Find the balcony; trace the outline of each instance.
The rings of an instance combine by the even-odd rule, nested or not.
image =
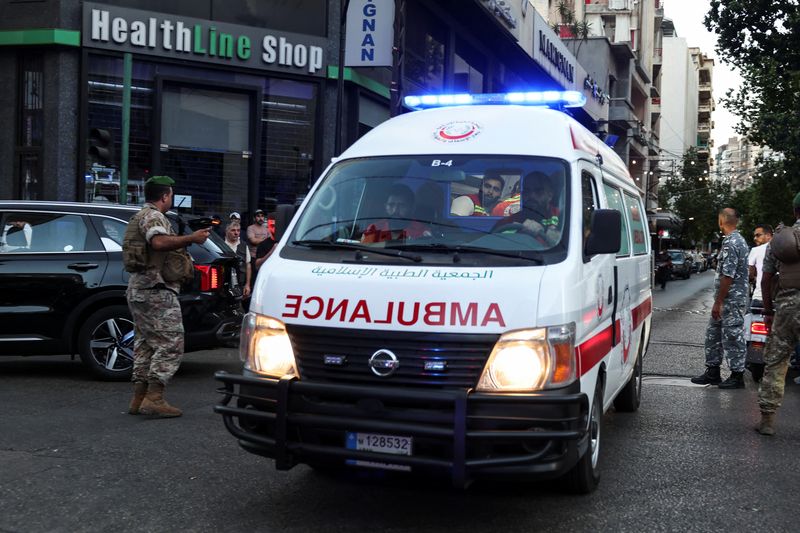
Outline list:
[[[699,97],[701,98],[699,99],[710,98],[712,93],[712,86],[711,82],[701,82],[698,85]]]
[[[710,117],[710,115],[713,110],[713,106],[709,103],[705,104],[698,105],[698,116],[703,122],[707,121]]]
[[[652,114],[660,114],[661,112],[661,98],[659,97],[652,97],[651,99],[651,103],[650,110]]]
[[[653,64],[660,64],[662,63],[663,55],[663,48],[654,48],[653,60]]]

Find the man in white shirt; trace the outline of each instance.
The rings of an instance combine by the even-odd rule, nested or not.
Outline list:
[[[756,246],[752,248],[748,256],[749,274],[749,278],[751,282],[755,282],[755,289],[752,296],[752,301],[755,306],[760,307],[763,301],[761,289],[761,284],[763,271],[762,268],[767,246],[773,235],[773,227],[767,224],[758,224],[754,230],[754,241]]]
[[[240,239],[241,227],[238,221],[233,220],[226,226],[225,242],[230,249],[236,254],[239,261],[239,268],[234,272],[237,276],[237,284],[242,287],[242,298],[246,300],[250,296],[251,286],[251,257],[249,247]]]

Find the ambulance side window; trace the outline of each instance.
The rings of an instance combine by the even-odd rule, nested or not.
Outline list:
[[[633,249],[634,255],[641,255],[647,253],[647,234],[645,226],[642,205],[639,199],[625,192],[624,199],[629,220],[631,225],[633,241]]]
[[[620,212],[622,221],[621,228],[621,243],[619,252],[617,253],[617,257],[624,257],[630,255],[630,248],[628,226],[626,215],[626,210],[624,206],[621,193],[618,189],[604,182],[604,188],[609,208]]]
[[[581,178],[582,210],[582,228],[583,244],[584,246],[590,233],[592,216],[593,211],[599,208],[597,199],[598,197],[596,187],[593,176],[589,172],[583,171]],[[584,260],[587,261],[591,258],[585,257]]]

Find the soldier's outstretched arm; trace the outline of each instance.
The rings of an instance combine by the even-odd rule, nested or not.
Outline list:
[[[183,248],[193,243],[201,244],[205,242],[208,237],[211,230],[210,228],[206,228],[195,231],[192,234],[180,236],[159,234],[153,236],[150,241],[151,247],[157,251],[169,251]]]

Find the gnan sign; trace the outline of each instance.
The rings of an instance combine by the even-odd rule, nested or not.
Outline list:
[[[351,0],[347,10],[346,29],[345,66],[358,67],[392,66],[393,62],[392,51],[394,37],[393,29],[395,10],[395,0]]]
[[[181,59],[321,76],[325,76],[324,63],[324,39],[315,37],[185,17],[177,17],[101,4],[84,3],[82,46]]]

